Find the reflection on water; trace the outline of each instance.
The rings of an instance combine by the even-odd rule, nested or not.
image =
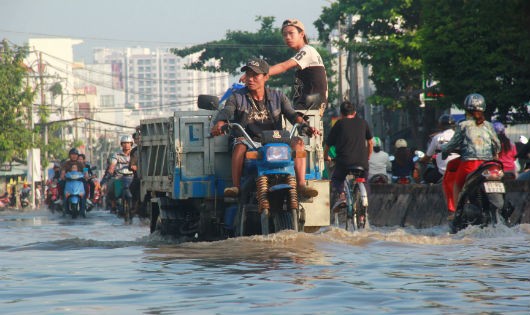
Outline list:
[[[149,235],[149,226],[136,220],[132,225],[124,225],[123,221],[104,211],[92,211],[87,219],[72,220],[43,211],[0,213],[0,283],[0,307],[2,313],[77,314],[362,314],[384,313],[407,314],[528,314],[530,310],[530,282],[528,278],[530,255],[530,225],[481,229],[472,227],[452,236],[444,226],[425,230],[396,228],[375,229],[351,233],[337,228],[325,228],[314,234],[283,232],[265,237],[259,236],[238,238],[215,242],[180,243],[156,234]]]

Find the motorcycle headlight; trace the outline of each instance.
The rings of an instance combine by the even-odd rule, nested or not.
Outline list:
[[[289,148],[286,146],[274,146],[267,148],[266,157],[267,161],[284,161],[289,160]]]

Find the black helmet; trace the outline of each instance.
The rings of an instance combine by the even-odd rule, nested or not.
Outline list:
[[[452,126],[455,124],[455,120],[454,119],[451,115],[447,114],[444,114],[440,116],[438,120],[438,123],[443,126]]]
[[[473,93],[468,95],[465,99],[464,104],[464,109],[468,111],[485,111],[486,107],[486,103],[484,98],[481,94],[475,93]]]
[[[72,148],[71,150],[70,148],[69,154],[72,154],[79,155],[79,152],[77,148]]]

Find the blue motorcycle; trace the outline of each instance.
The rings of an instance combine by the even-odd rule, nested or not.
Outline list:
[[[82,217],[86,217],[86,210],[83,204],[83,198],[85,194],[84,184],[83,182],[84,176],[82,172],[76,171],[72,171],[65,174],[66,183],[64,191],[65,197],[65,204],[63,209],[65,214],[70,214],[74,219],[81,215]]]
[[[229,231],[228,235],[238,236],[261,235],[266,235],[284,230],[302,231],[305,220],[305,213],[299,202],[294,164],[294,156],[300,157],[305,156],[305,152],[293,152],[290,146],[291,140],[297,131],[301,134],[309,134],[309,128],[307,124],[295,124],[290,132],[285,130],[273,130],[263,131],[260,143],[254,142],[241,125],[234,123],[229,123],[223,126],[225,133],[237,130],[246,140],[250,145],[245,157],[241,182],[239,199],[225,198],[225,203],[236,202],[238,206],[226,207],[224,222],[225,229]],[[217,97],[208,95],[200,95],[198,101],[199,108],[207,110],[219,110],[219,101]],[[230,92],[240,87],[233,87]],[[308,102],[314,99],[308,97]]]
[[[232,123],[229,128],[237,128],[251,145],[246,155],[241,182],[241,190],[235,224],[235,235],[240,236],[260,234],[266,235],[284,230],[290,230],[301,231],[303,224],[303,216],[300,211],[298,197],[293,155],[290,145],[291,140],[298,125],[294,126],[292,131],[278,130],[264,131],[262,135],[262,143],[254,143],[241,125]]]

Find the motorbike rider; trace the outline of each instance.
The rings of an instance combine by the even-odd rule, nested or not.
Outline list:
[[[439,173],[442,177],[445,174],[447,163],[454,158],[458,157],[459,154],[451,153],[448,159],[444,160],[441,158],[441,154],[437,154],[441,149],[441,145],[448,142],[452,138],[454,134],[455,122],[454,118],[449,114],[442,114],[438,120],[438,124],[440,131],[432,136],[431,140],[428,147],[424,157],[420,160],[424,163],[429,163],[434,156],[435,158],[436,166]]]
[[[95,185],[92,179],[94,175],[92,171],[90,163],[86,162],[86,158],[85,154],[79,154],[78,159],[78,161],[82,163],[83,167],[81,170],[82,170],[85,176],[84,179],[85,191],[86,191],[90,192],[84,197],[88,200],[86,200],[89,205],[92,205],[92,200],[94,197]]]
[[[23,202],[27,202],[29,203],[30,194],[31,192],[31,188],[28,183],[24,182],[23,184],[23,188],[21,190],[20,195],[20,199],[21,205]]]
[[[494,122],[493,127],[498,137],[501,144],[501,149],[498,156],[498,160],[503,164],[504,179],[515,179],[517,176],[517,172],[515,163],[517,154],[516,145],[505,135],[505,126],[500,122]]]
[[[120,170],[129,167],[130,158],[130,154],[132,149],[133,141],[134,143],[132,136],[128,135],[123,135],[120,139],[121,150],[112,155],[109,160],[109,164],[102,179],[100,183],[102,187],[106,188],[107,193],[107,197],[111,202],[111,212],[116,212],[116,201],[119,196],[115,196],[114,183],[115,180],[120,178],[121,176],[117,174],[117,170]]]
[[[72,165],[76,164],[78,169],[82,170],[84,166],[83,165],[82,163],[78,161],[79,152],[77,148],[72,148],[69,152],[69,156],[68,160],[64,161],[61,166],[61,171],[59,185],[59,191],[60,195],[64,202],[64,191],[66,180],[65,182],[65,177],[66,173],[71,171]]]
[[[269,77],[269,65],[264,59],[252,58],[240,70],[245,73],[245,80],[246,88],[237,91],[229,97],[223,109],[218,113],[211,131],[212,135],[217,136],[222,134],[222,128],[232,116],[236,122],[240,123],[252,139],[256,142],[260,142],[261,132],[265,130],[282,130],[282,114],[293,124],[305,124],[303,116],[294,111],[288,99],[282,92],[266,88],[265,84]],[[232,173],[233,187],[225,188],[224,195],[228,197],[234,197],[239,195],[240,181],[243,169],[244,158],[249,145],[245,139],[241,137],[234,138],[232,157]],[[310,198],[318,195],[318,190],[305,185],[305,158],[298,157],[294,159],[296,176],[299,193]],[[300,151],[304,150],[303,141],[299,138],[294,138],[291,144],[294,150]],[[315,128],[309,127],[312,133],[320,133]]]
[[[341,119],[337,121],[331,129],[326,141],[324,152],[324,160],[331,161],[329,154],[329,150],[331,146],[335,146],[336,150],[335,167],[331,179],[334,190],[339,196],[338,200],[332,208],[334,209],[345,204],[344,181],[347,175],[349,168],[353,166],[361,166],[365,169],[364,177],[369,173],[369,160],[373,150],[373,145],[372,134],[368,124],[365,120],[357,115],[355,105],[348,101],[345,101],[340,104]]]
[[[408,147],[408,142],[404,139],[398,139],[395,143],[395,149],[394,158],[391,162],[391,170],[394,183],[398,177],[405,177],[412,181],[412,177],[416,166],[413,159],[413,155],[411,151]]]
[[[460,154],[460,162],[454,179],[453,200],[457,201],[465,182],[466,176],[478,168],[483,162],[496,158],[500,150],[501,146],[500,142],[493,128],[492,124],[485,119],[484,112],[486,108],[486,102],[483,96],[477,93],[473,93],[466,96],[464,103],[464,109],[466,112],[466,119],[459,122],[456,126],[455,132],[450,141],[442,146],[442,159],[447,159],[450,153],[459,148]],[[452,220],[454,213],[450,211],[448,221]]]
[[[389,158],[389,154],[382,149],[382,140],[378,137],[373,137],[373,152],[368,161],[369,163],[368,182],[376,175],[382,175],[385,179],[388,184],[388,177],[387,173],[391,168],[391,163]]]

